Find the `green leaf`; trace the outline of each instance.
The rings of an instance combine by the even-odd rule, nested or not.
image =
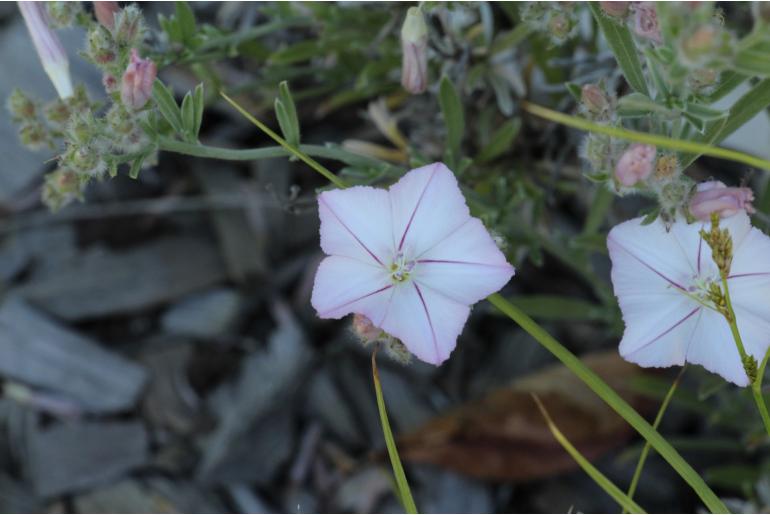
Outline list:
[[[629,85],[636,91],[649,96],[649,93],[633,38],[629,30],[603,14],[597,1],[590,1],[589,6],[594,17],[617,61]]]
[[[447,152],[450,157],[449,160],[453,162],[459,159],[461,146],[464,130],[464,113],[460,98],[451,80],[447,77],[443,76],[440,82],[439,91],[439,102],[443,114],[447,132]]]
[[[189,92],[183,98],[181,109],[181,113],[183,129],[188,139],[192,138],[194,142],[195,124],[195,112],[194,101],[191,93]]]
[[[205,108],[204,93],[204,87],[202,82],[195,87],[193,94],[194,118],[193,134],[197,140],[202,124],[203,113]]]
[[[175,131],[178,133],[183,133],[183,126],[181,114],[178,106],[173,96],[166,86],[158,79],[156,79],[153,86],[153,96],[162,115]]]
[[[730,63],[732,69],[738,73],[750,76],[758,76],[765,77],[770,76],[770,41],[760,41],[747,48],[740,49]]]
[[[493,294],[486,299],[510,318],[555,356],[648,441],[655,450],[665,459],[694,490],[712,513],[728,513],[728,509],[697,473],[665,439],[637,412],[594,372],[587,367],[584,363],[523,312],[498,294]]]
[[[511,147],[521,128],[521,118],[514,118],[504,123],[492,136],[491,141],[480,152],[475,161],[480,164],[486,163],[498,157]]]
[[[580,102],[582,101],[582,88],[578,84],[571,82],[566,82],[565,85],[566,89],[575,100],[575,101]]]
[[[300,126],[295,104],[286,81],[282,81],[279,85],[279,96],[276,100],[276,115],[285,138],[290,145],[299,145],[300,141]]]
[[[132,179],[137,179],[144,161],[149,154],[142,154],[133,160],[130,167],[128,175]]]
[[[633,92],[622,97],[618,100],[618,113],[623,117],[631,118],[645,116],[654,113],[660,114],[664,116],[671,116],[671,110],[655,102],[646,95],[637,92]]]
[[[182,42],[189,46],[193,44],[197,31],[194,13],[188,3],[184,1],[175,1],[176,13],[176,18]]]
[[[770,79],[764,79],[758,83],[746,93],[730,108],[729,113],[724,122],[708,128],[705,132],[697,138],[698,142],[708,145],[717,145],[736,130],[770,105]],[[684,169],[702,154],[708,154],[704,151],[697,152],[682,155],[680,160]],[[761,164],[753,163],[745,163],[762,168],[768,169]]]
[[[731,71],[724,71],[720,76],[720,82],[710,94],[704,99],[706,104],[712,104],[725,96],[731,92],[737,87],[748,79],[748,77]]]
[[[623,508],[625,512],[638,513],[646,513],[640,506],[624,493],[585,458],[571,443],[558,428],[552,420],[545,407],[537,396],[533,394],[533,398],[546,421],[547,424],[554,437],[587,474],[595,481],[597,485],[616,501]]]

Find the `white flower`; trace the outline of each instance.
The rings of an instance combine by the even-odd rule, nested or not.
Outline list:
[[[73,89],[69,71],[69,65],[66,53],[58,37],[49,25],[45,2],[25,1],[19,1],[18,5],[44,69],[49,76],[59,95],[63,99],[73,95]]]
[[[608,235],[608,247],[612,265],[612,280],[626,326],[620,345],[620,353],[626,360],[648,367],[665,367],[688,362],[698,364],[740,386],[747,386],[749,382],[728,324],[723,315],[713,309],[705,294],[711,282],[722,282],[709,247],[699,235],[700,228],[710,229],[710,223],[700,222],[689,224],[679,217],[668,232],[661,220],[645,226],[641,224],[642,217],[615,226]],[[770,238],[750,225],[749,218],[743,210],[721,221],[720,227],[729,229],[733,242],[733,259],[727,282],[739,330],[746,352],[761,362],[770,343]]]
[[[471,305],[503,287],[515,272],[480,221],[471,216],[453,173],[443,163],[435,163],[409,172],[388,190],[361,186],[324,192],[318,198],[321,223],[321,247],[329,256],[322,261],[316,276],[311,302],[321,318],[340,318],[351,313],[364,315],[377,327],[399,339],[421,360],[438,365],[448,358],[469,315]]]

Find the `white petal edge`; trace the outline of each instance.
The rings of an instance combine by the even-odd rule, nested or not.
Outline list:
[[[403,249],[409,256],[418,256],[453,232],[470,217],[470,213],[453,172],[442,163],[436,163],[409,171],[395,184],[389,190],[393,216],[393,237],[397,249]]]
[[[394,290],[390,310],[380,326],[383,330],[401,340],[410,352],[423,361],[438,366],[449,357],[470,313],[470,308],[445,297],[429,288],[410,281],[399,285]]]

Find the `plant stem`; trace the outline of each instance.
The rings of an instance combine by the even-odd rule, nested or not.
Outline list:
[[[741,152],[690,141],[673,139],[662,135],[652,134],[629,130],[621,128],[597,124],[582,118],[565,114],[525,101],[520,104],[524,110],[539,117],[565,125],[586,131],[604,134],[621,139],[654,145],[658,147],[677,151],[711,156],[742,163],[761,169],[770,170],[770,161]]]
[[[751,385],[752,395],[765,428],[767,435],[770,436],[770,416],[761,390],[764,372],[767,364],[768,354],[766,354],[762,361],[761,367],[756,372],[755,378],[749,375],[749,379],[752,381]],[[729,316],[726,317],[744,366],[748,359],[753,359],[753,357],[749,358],[746,352],[737,326],[737,322],[734,310],[732,305],[727,282],[726,274],[722,273],[722,288]]]
[[[597,375],[584,364],[581,360],[562,345],[532,319],[498,294],[492,294],[486,299],[515,322],[556,357],[648,441],[651,445],[677,472],[693,489],[712,513],[729,513],[728,509],[698,474],[681,456],[650,424]]]
[[[617,502],[623,509],[623,513],[647,513],[640,506],[624,493],[581,454],[558,428],[551,418],[545,407],[537,395],[531,394],[554,437],[578,464],[597,484],[601,488]]]
[[[407,513],[414,514],[418,513],[411,492],[403,467],[401,463],[394,438],[390,426],[381,386],[376,360],[376,356],[378,347],[375,346],[371,359],[373,379],[380,418],[384,436],[392,468],[395,478],[399,497]]]
[[[633,499],[642,471],[651,448],[650,442],[646,442],[642,450],[629,487],[627,494],[629,498]],[[662,402],[652,426],[656,431],[662,420],[664,414],[680,381],[686,367],[685,364],[673,382]]]

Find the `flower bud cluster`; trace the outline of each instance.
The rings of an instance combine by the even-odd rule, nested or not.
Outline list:
[[[43,189],[43,199],[46,204],[55,209],[82,197],[83,188],[92,179],[116,172],[118,164],[127,160],[124,156],[142,152],[149,144],[149,139],[142,128],[142,122],[146,120],[157,68],[151,60],[141,58],[137,49],[142,47],[145,30],[141,12],[134,4],[121,9],[116,2],[96,2],[94,8],[97,21],[84,12],[80,3],[50,2],[47,6],[47,15],[55,26],[85,25],[87,32],[85,57],[102,70],[104,86],[110,101],[106,107],[91,101],[82,85],[69,94],[45,104],[31,98],[20,91],[15,91],[8,100],[8,108],[14,121],[19,124],[21,142],[32,149],[64,147],[58,157],[58,168],[46,177]]]
[[[733,245],[732,238],[727,228],[721,229],[719,226],[720,216],[716,213],[712,213],[711,218],[711,226],[709,231],[701,230],[700,234],[702,238],[709,246],[712,252],[712,257],[719,270],[721,276],[725,278],[729,276],[733,255]]]

